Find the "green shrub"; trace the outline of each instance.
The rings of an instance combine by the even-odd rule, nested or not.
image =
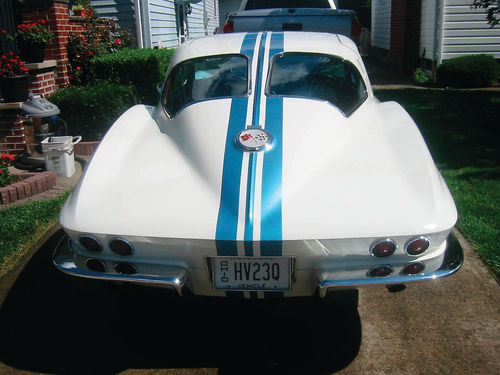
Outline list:
[[[485,87],[489,86],[500,78],[500,66],[493,56],[481,54],[477,55],[463,56],[443,61],[437,70],[437,80],[440,85],[460,88],[477,87]]]
[[[101,139],[116,119],[126,110],[130,107],[138,103],[138,98],[132,86],[119,85],[105,81],[95,85],[83,86],[71,86],[59,90],[50,97],[50,101],[57,105],[61,112],[61,116],[68,124],[68,130],[70,135],[81,135],[85,141],[92,141]]]
[[[156,105],[159,99],[156,87],[159,82],[164,79],[166,71],[174,50],[166,49],[125,49],[117,52],[94,57],[89,63],[88,70],[89,82],[97,83],[103,80],[108,80],[123,85],[130,85],[134,86],[140,101],[145,104]]]

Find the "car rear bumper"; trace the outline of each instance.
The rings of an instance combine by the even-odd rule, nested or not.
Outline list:
[[[339,274],[334,270],[325,270],[318,272],[314,277],[312,269],[310,277],[305,277],[300,283],[316,280],[315,286],[310,285],[311,293],[316,289],[321,298],[325,297],[329,289],[350,289],[363,286],[376,285],[404,284],[419,281],[431,280],[450,275],[454,273],[463,265],[463,251],[456,237],[451,232],[447,239],[446,247],[441,266],[437,270],[414,275],[394,274],[383,277],[371,277],[334,279]],[[162,286],[175,289],[180,296],[184,286],[188,287],[188,283],[192,276],[189,270],[184,267],[161,265],[161,270],[152,274],[135,273],[131,274],[124,274],[109,272],[97,272],[79,266],[76,260],[78,256],[71,250],[69,237],[65,236],[61,239],[56,248],[53,257],[53,261],[56,267],[61,271],[68,274],[81,277],[119,282],[127,282]]]
[[[382,277],[343,279],[333,279],[328,277],[331,275],[326,272],[322,273],[318,278],[319,297],[324,297],[329,289],[352,288],[361,286],[376,285],[404,284],[418,281],[433,280],[442,277],[448,276],[456,272],[463,265],[463,253],[461,245],[453,233],[451,231],[447,239],[447,244],[442,265],[437,270],[427,273],[411,275],[405,275],[401,274]]]
[[[78,266],[75,261],[75,254],[71,249],[68,236],[64,236],[60,241],[57,246],[54,253],[53,258],[54,265],[61,271],[68,274],[85,278],[104,280],[119,282],[127,282],[163,286],[175,289],[179,295],[182,295],[182,289],[188,281],[188,271],[182,267],[168,266],[162,267],[162,275],[151,275],[135,273],[131,274],[108,273],[92,271]]]

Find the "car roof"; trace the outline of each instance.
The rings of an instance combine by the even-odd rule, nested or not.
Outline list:
[[[292,52],[321,53],[339,56],[354,63],[361,70],[363,70],[360,65],[361,61],[355,43],[347,37],[341,35],[326,33],[302,32],[280,32],[284,37],[284,47],[283,52]],[[264,33],[239,33],[217,34],[191,40],[183,44],[177,48],[171,61],[168,72],[181,61],[199,57],[224,54],[240,54],[243,41],[245,36],[263,34]]]

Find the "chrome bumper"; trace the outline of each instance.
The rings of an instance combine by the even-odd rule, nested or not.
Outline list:
[[[64,236],[59,242],[53,255],[53,264],[61,271],[68,274],[85,278],[105,280],[119,282],[128,282],[146,284],[153,284],[171,287],[176,290],[179,295],[182,296],[182,288],[187,283],[188,277],[187,270],[180,267],[165,267],[165,274],[160,276],[156,275],[148,275],[136,273],[132,275],[112,273],[101,273],[81,268],[74,263],[75,254],[71,249],[69,243],[69,237]]]
[[[318,281],[319,297],[324,298],[329,288],[336,289],[373,285],[379,285],[402,284],[419,281],[432,280],[442,277],[448,276],[459,270],[463,263],[463,252],[460,244],[454,234],[450,232],[447,241],[447,247],[445,251],[443,263],[439,269],[435,271],[427,273],[412,275],[394,275],[383,277],[331,280],[325,279]]]

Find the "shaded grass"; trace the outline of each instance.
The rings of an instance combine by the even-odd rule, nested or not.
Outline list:
[[[376,90],[375,94],[380,101],[394,100],[400,103],[413,117],[426,141],[436,163],[447,183],[454,197],[459,214],[458,228],[477,250],[482,259],[489,265],[496,276],[500,278],[500,249],[498,245],[500,234],[500,91],[429,90],[406,89],[402,90]]]
[[[0,210],[0,276],[9,271],[26,252],[46,231],[50,227],[56,223],[61,208],[69,193],[69,191],[52,199],[29,202],[23,205],[15,206],[6,209]]]

